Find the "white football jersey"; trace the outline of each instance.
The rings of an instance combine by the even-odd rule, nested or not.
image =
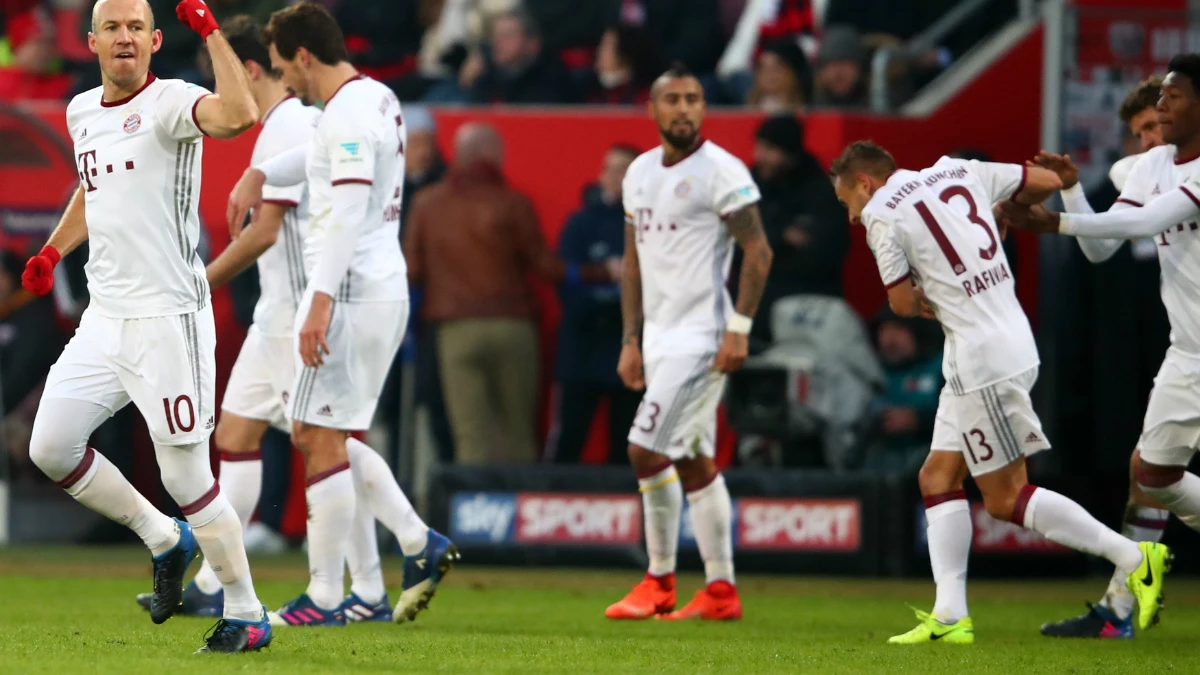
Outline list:
[[[309,234],[305,246],[306,267],[311,275],[321,254],[323,241],[331,228],[335,186],[344,183],[370,184],[367,224],[358,239],[348,271],[334,299],[345,301],[399,301],[408,299],[407,272],[399,241],[399,225],[405,164],[404,151],[406,135],[398,99],[390,88],[362,75],[344,84],[327,101],[315,135],[307,167],[310,202]]]
[[[924,290],[946,335],[942,373],[953,393],[962,395],[1023,373],[1040,364],[1035,341],[1028,321],[1016,297],[1016,288],[992,213],[992,203],[1014,196],[1024,184],[1025,170],[1022,166],[942,158],[931,168],[919,171],[897,170],[869,201],[861,216],[885,286],[889,288],[909,278]]]
[[[1161,271],[1161,297],[1168,314],[1171,327],[1171,343],[1174,348],[1200,359],[1200,224],[1194,221],[1179,223],[1154,237],[1157,248]],[[1118,201],[1135,207],[1147,204],[1191,180],[1200,178],[1200,156],[1181,163],[1175,161],[1176,145],[1164,145],[1146,152],[1131,170]]]
[[[665,164],[661,145],[639,156],[630,166],[622,183],[627,223],[637,229],[636,248],[640,265],[644,319],[642,349],[648,359],[670,354],[693,354],[717,351],[733,308],[726,286],[734,243],[722,218],[760,200],[760,192],[743,162],[710,141],[703,141],[692,153],[674,164]]]
[[[266,336],[291,336],[296,308],[307,284],[304,262],[304,240],[307,233],[309,200],[306,182],[286,187],[263,186],[263,201],[288,207],[276,243],[257,259],[261,293],[254,312],[254,324]],[[289,96],[267,111],[262,117],[262,127],[252,154],[251,165],[256,166],[279,154],[311,141],[320,116],[318,108],[306,106],[297,98]]]
[[[79,180],[84,191],[89,250],[86,271],[91,308],[104,316],[126,319],[194,313],[208,305],[209,292],[204,265],[196,251],[200,238],[198,203],[201,190],[202,135],[195,118],[196,103],[211,92],[179,80],[159,80],[150,74],[141,90],[120,101],[103,102],[101,86],[80,94],[67,107],[67,126],[74,143]]]

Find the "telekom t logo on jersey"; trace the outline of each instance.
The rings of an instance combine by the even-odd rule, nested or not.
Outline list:
[[[99,166],[95,149],[77,154],[77,161],[78,175],[81,182],[85,187],[88,193],[98,189],[92,180],[99,176]],[[124,164],[124,170],[129,171],[135,168],[134,160],[127,160]],[[114,164],[108,164],[104,166],[106,175],[114,172]]]

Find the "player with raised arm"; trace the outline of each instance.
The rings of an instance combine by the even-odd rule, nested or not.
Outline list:
[[[917,287],[946,334],[943,371],[947,383],[941,394],[930,453],[918,476],[926,507],[930,557],[938,592],[932,613],[918,612],[919,626],[888,641],[896,645],[932,642],[974,643],[974,628],[967,611],[965,584],[972,528],[963,483],[968,471],[980,489],[989,515],[1037,531],[1056,543],[1107,558],[1127,575],[1127,582],[1140,603],[1137,624],[1144,629],[1156,621],[1161,602],[1162,577],[1169,567],[1169,550],[1159,543],[1135,543],[1104,526],[1073,500],[1027,482],[1025,458],[1050,447],[1029,399],[1040,361],[1029,323],[1016,297],[1015,286],[989,205],[1004,199],[1035,205],[1063,186],[1057,175],[1042,168],[941,158],[933,167],[920,171],[898,170],[890,153],[868,140],[850,144],[832,166],[836,192],[855,222],[863,223],[892,307],[899,315],[913,316],[920,311]]]
[[[1053,637],[1101,638],[1132,638],[1134,634],[1132,617],[1135,601],[1125,582],[1125,575],[1119,570],[1115,570],[1103,597],[1095,604],[1088,603],[1088,611],[1082,615],[1043,625],[1041,629],[1042,634]],[[1122,191],[1133,167],[1146,152],[1164,143],[1156,109],[1163,80],[1162,76],[1153,76],[1141,82],[1128,94],[1119,111],[1120,119],[1139,140],[1143,152],[1123,158],[1112,166],[1108,175],[1118,191]],[[1169,511],[1161,504],[1144,493],[1136,483],[1141,461],[1140,450],[1134,449],[1130,464],[1129,496],[1123,518],[1122,534],[1135,541],[1160,541],[1166,527]],[[1056,172],[1063,183],[1062,197],[1067,212],[1088,214],[1093,211],[1079,182],[1079,170],[1069,157],[1041,151],[1032,163]],[[1108,260],[1125,243],[1124,239],[1077,238],[1077,242],[1088,260],[1097,264]],[[1111,207],[1116,210],[1132,207],[1128,202],[1118,201]]]
[[[208,444],[214,421],[215,385],[215,329],[204,267],[198,255],[202,136],[230,138],[255,125],[259,114],[242,67],[202,0],[184,0],[177,5],[177,17],[200,35],[212,55],[219,96],[178,80],[158,80],[149,70],[151,55],[161,47],[162,37],[146,0],[101,0],[94,5],[88,45],[99,58],[103,85],[73,98],[67,109],[67,127],[74,142],[80,185],[44,249],[28,262],[22,281],[29,291],[43,295],[52,289],[54,264],[86,239],[91,246],[86,271],[91,299],[75,335],[49,373],[33,429],[30,454],[37,466],[82,504],[134,530],[152,552],[154,572],[151,618],[156,624],[167,620],[180,606],[183,575],[200,548],[214,569],[224,591],[223,617],[208,636],[202,651],[231,652],[258,650],[270,643],[272,632],[254,591],[238,516],[212,476]],[[95,428],[131,401],[140,409],[152,437],[162,482],[188,520],[170,519],[146,501],[105,457],[86,445]]]
[[[1200,174],[1200,54],[1181,54],[1171,59],[1156,109],[1166,145],[1151,150],[1134,166],[1120,198],[1131,207],[1100,214],[1059,214],[1040,209],[1005,208],[1001,214],[1015,227],[1092,238],[1156,238],[1161,272],[1161,295],[1171,326],[1170,344],[1150,396],[1139,444],[1141,459],[1137,480],[1141,491],[1166,507],[1191,529],[1200,530],[1200,478],[1186,469],[1200,442],[1200,393],[1195,384],[1200,374],[1200,233]]]
[[[258,445],[269,424],[289,434],[292,428],[286,413],[287,394],[294,378],[292,327],[297,304],[306,284],[301,252],[308,218],[306,186],[302,183],[286,188],[268,188],[257,221],[207,266],[207,281],[214,290],[257,262],[261,291],[251,325],[227,384],[215,433],[220,463],[219,485],[245,529],[259,501],[262,483],[262,463]],[[279,75],[271,69],[267,45],[261,35],[261,27],[250,16],[240,15],[223,22],[222,33],[244,67],[257,108],[263,112],[251,162],[260,163],[310,139],[320,112],[291,95]],[[220,616],[224,598],[213,566],[205,564],[184,590],[179,614],[195,616]],[[137,601],[150,610],[151,594],[139,594]]]
[[[623,599],[607,608],[606,615],[614,619],[741,619],[742,609],[735,585],[732,549],[732,510],[729,492],[714,462],[717,411],[727,374],[740,367],[748,352],[748,337],[773,258],[758,212],[759,190],[742,162],[699,134],[707,107],[699,80],[679,65],[661,76],[653,85],[648,109],[659,130],[662,145],[639,156],[629,167],[623,185],[627,228],[621,291],[625,338],[617,369],[627,387],[647,390],[629,435],[629,453],[643,499],[649,569],[643,580]],[[683,498],[686,491],[696,541],[705,564],[706,584],[685,607],[676,611],[675,568]],[[735,242],[745,251],[737,300],[733,304],[725,287]]]
[[[405,558],[402,591],[392,616],[398,622],[411,620],[428,605],[444,575],[458,558],[457,548],[444,536],[428,528],[415,512],[383,458],[348,433],[369,428],[387,372],[403,339],[409,310],[406,268],[398,237],[403,180],[405,131],[398,99],[388,87],[359,74],[349,63],[342,31],[327,10],[309,1],[273,13],[265,34],[272,64],[288,87],[306,103],[324,101],[325,108],[312,141],[248,169],[230,196],[228,217],[236,237],[247,214],[262,205],[264,185],[285,186],[308,180],[311,219],[304,250],[308,284],[297,309],[294,331],[297,378],[290,389],[289,416],[293,421],[293,439],[306,458],[310,583],[306,592],[270,616],[280,625],[344,625],[348,613],[343,596],[344,568],[355,525],[356,493],[398,539]],[[381,588],[358,609],[384,609],[387,593]]]

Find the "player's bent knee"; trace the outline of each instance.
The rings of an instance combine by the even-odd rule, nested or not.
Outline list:
[[[648,476],[657,474],[671,465],[670,459],[666,456],[646,449],[634,444],[629,444],[627,453],[635,472],[640,476]]]
[[[918,474],[918,483],[923,496],[937,495],[962,489],[962,479],[959,474],[957,462],[952,461],[962,456],[957,453],[942,451],[931,451],[922,465]]]
[[[30,460],[51,479],[57,481],[68,475],[81,462],[86,451],[86,440],[68,426],[43,421],[39,418],[35,422],[30,439],[29,452]]]
[[[985,491],[983,495],[984,506],[990,516],[997,520],[1008,522],[1012,520],[1020,490],[997,489]]]
[[[155,449],[161,480],[166,491],[181,507],[195,502],[211,489],[215,481],[212,471],[209,456],[209,443],[203,443],[175,446],[157,445]]]
[[[713,482],[719,473],[714,462],[707,458],[696,458],[675,462],[675,466],[679,476],[682,487],[687,493],[702,489]]]
[[[1155,464],[1142,460],[1138,468],[1136,482],[1143,492],[1158,499],[1157,490],[1173,486],[1182,480],[1186,471],[1186,466],[1168,466]]]

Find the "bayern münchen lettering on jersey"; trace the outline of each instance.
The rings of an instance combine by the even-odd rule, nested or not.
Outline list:
[[[408,299],[406,264],[399,245],[399,225],[405,164],[404,151],[406,136],[399,101],[390,88],[370,78],[359,76],[343,85],[327,102],[317,129],[307,167],[310,201],[310,223],[305,248],[306,267],[310,275],[320,257],[323,241],[331,227],[335,186],[344,183],[370,184],[367,224],[358,239],[352,261],[334,299],[345,301],[397,301]]]
[[[1024,184],[1025,172],[1023,166],[958,160],[944,157],[932,167],[919,172],[904,170],[896,171],[867,204],[861,215],[883,282],[890,288],[910,277],[924,290],[946,335],[942,372],[954,394],[964,394],[1012,377],[1039,365],[1039,360],[1030,325],[1016,297],[1015,284],[992,214],[992,203],[1014,196]]]
[[[1200,224],[1193,221],[1175,225],[1155,237],[1162,276],[1161,295],[1171,326],[1171,347],[1194,358],[1200,358]],[[1118,201],[1134,206],[1148,204],[1160,196],[1200,176],[1200,157],[1188,159],[1181,163],[1176,161],[1176,145],[1164,145],[1146,152],[1131,170]]]
[[[123,319],[174,315],[198,311],[208,304],[209,294],[204,264],[197,252],[200,236],[198,202],[201,190],[202,135],[195,118],[195,105],[210,91],[178,80],[159,80],[150,73],[144,86],[131,97],[105,103],[101,86],[76,96],[67,107],[67,125],[74,144],[79,181],[84,192],[89,251],[86,269],[91,308],[103,315]]]
[[[665,164],[661,146],[640,155],[630,166],[623,181],[623,197],[627,222],[637,230],[636,247],[641,273],[644,320],[642,348],[648,359],[665,355],[716,352],[733,308],[726,286],[734,242],[722,219],[760,199],[759,190],[742,161],[710,141],[702,141],[692,154],[672,164]]]
[[[257,261],[261,293],[254,312],[254,324],[267,336],[291,336],[296,308],[307,284],[304,262],[304,241],[308,228],[309,201],[306,182],[286,187],[263,186],[263,201],[288,207],[276,243],[261,255]],[[298,98],[288,97],[266,112],[263,117],[261,130],[254,147],[250,166],[255,166],[312,139],[321,113],[314,107],[305,106]]]

